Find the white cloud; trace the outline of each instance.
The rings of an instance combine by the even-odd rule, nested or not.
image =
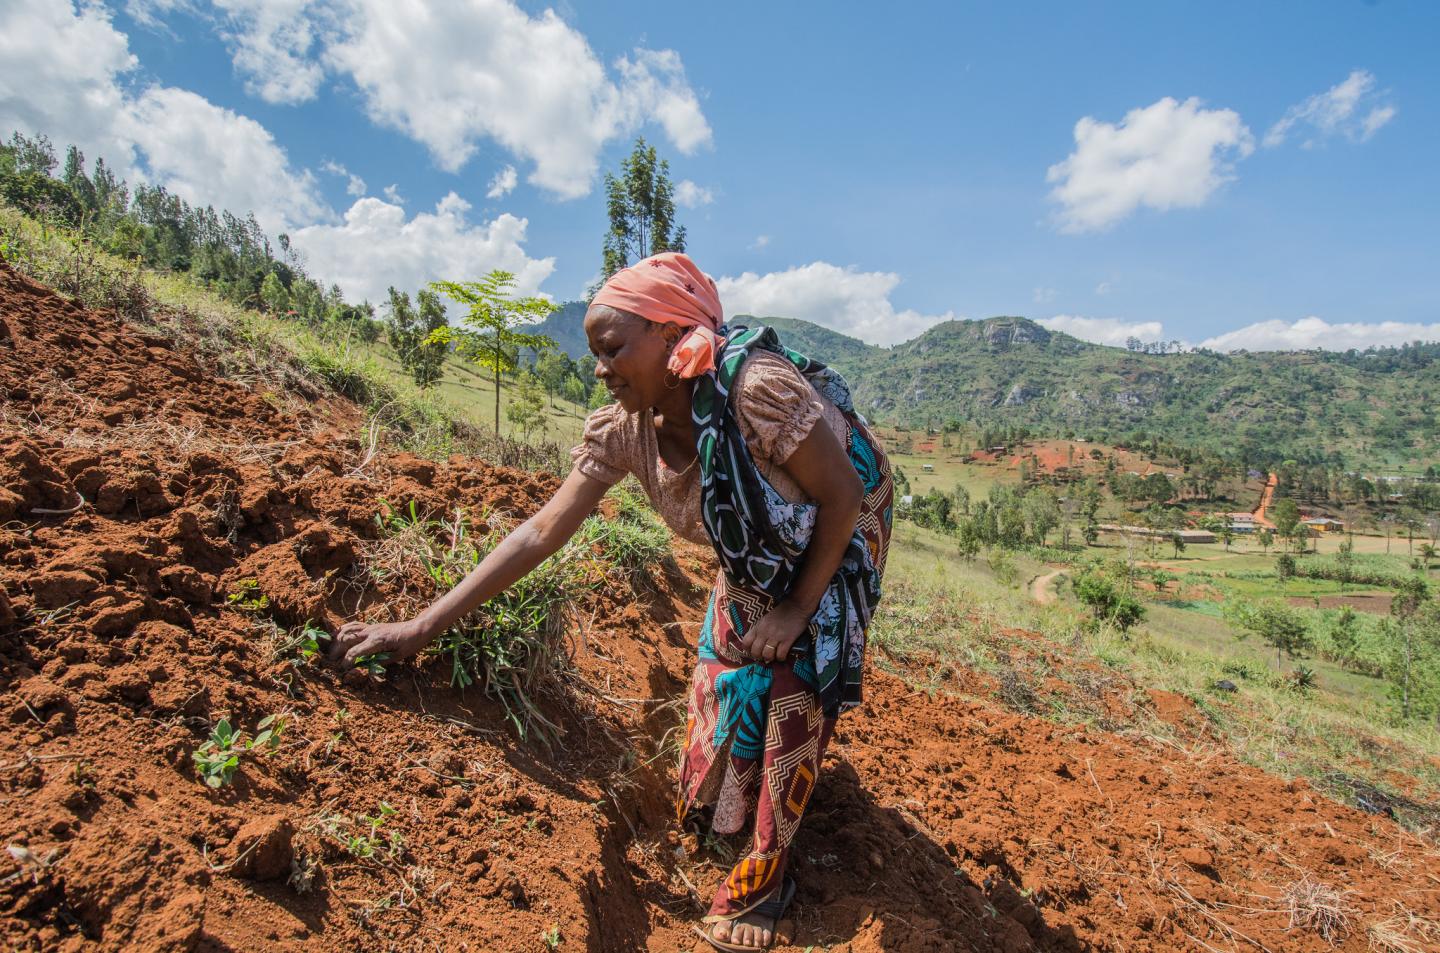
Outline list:
[[[92,159],[102,157],[122,177],[163,185],[193,204],[212,204],[241,214],[252,210],[264,228],[274,231],[330,215],[309,172],[295,170],[269,132],[251,119],[215,105],[194,92],[154,85],[134,92],[125,81],[138,64],[124,35],[115,29],[103,7],[85,2],[77,7],[48,0],[19,0],[0,7],[0,11],[0,124],[33,134],[44,133],[61,145],[75,143]]]
[[[305,102],[315,97],[324,78],[323,66],[310,56],[326,16],[324,5],[316,0],[211,0],[227,19],[219,32],[231,50],[233,65],[244,79],[247,91],[268,102],[286,104]]]
[[[192,204],[213,204],[240,214],[252,210],[262,226],[271,233],[329,216],[331,210],[319,199],[312,174],[291,169],[285,154],[265,128],[253,120],[213,104],[197,94],[185,90],[156,87],[143,92],[122,119],[145,154],[145,174]]]
[[[0,5],[0,128],[17,130],[30,135],[44,133],[61,146],[76,144],[91,160],[103,156],[109,166],[126,176],[134,172],[134,143],[117,120],[129,107],[120,82],[139,62],[129,51],[127,37],[113,28],[105,8],[86,5],[77,10],[54,0],[20,0]]]
[[[1312,135],[1301,144],[1308,148],[1327,138],[1340,135],[1352,142],[1365,142],[1398,113],[1393,105],[1380,103],[1374,76],[1366,70],[1356,69],[1345,80],[1326,91],[1314,95],[1292,108],[1268,130],[1264,138],[1264,146],[1271,147],[1282,144],[1297,126],[1308,127]]]
[[[1058,293],[1055,289],[1047,287],[1034,287],[1032,294],[1032,300],[1036,303],[1047,303],[1054,300]]]
[[[875,344],[890,345],[910,339],[936,323],[956,317],[953,313],[928,316],[912,310],[897,311],[888,297],[901,281],[898,274],[882,272],[861,272],[820,261],[783,271],[761,275],[751,272],[716,280],[727,315],[748,314],[760,317],[779,316],[804,319]]]
[[[489,183],[489,187],[486,196],[492,199],[499,199],[510,193],[518,183],[517,171],[513,165],[507,165],[493,176]]]
[[[765,249],[770,244],[771,240],[771,236],[762,234],[757,236],[748,247],[748,249],[756,251]]]
[[[473,224],[466,218],[471,206],[453,192],[438,202],[433,212],[419,213],[407,219],[404,208],[370,196],[353,203],[341,224],[320,224],[297,229],[291,236],[294,246],[301,250],[314,273],[339,284],[348,298],[382,302],[390,285],[412,292],[433,279],[470,280],[498,267],[516,274],[518,294],[534,294],[555,269],[554,258],[531,259],[523,249],[528,221],[505,213],[490,221]]]
[[[1110,282],[1106,281],[1102,281],[1095,287],[1094,292],[1097,296],[1106,296],[1111,292],[1112,286]]]
[[[328,160],[321,165],[321,170],[347,179],[346,193],[353,197],[363,197],[367,192],[367,186],[363,179],[359,176],[349,172],[343,165],[332,160]]]
[[[1131,110],[1117,126],[1085,116],[1074,128],[1075,151],[1047,171],[1047,182],[1055,183],[1050,197],[1062,206],[1057,219],[1062,232],[1080,232],[1104,229],[1143,206],[1161,211],[1203,205],[1220,186],[1234,176],[1230,158],[1248,156],[1253,150],[1253,137],[1236,112],[1225,109],[1205,109],[1196,97],[1180,103],[1168,96],[1147,107]]]
[[[439,6],[414,0],[348,0],[340,31],[322,56],[327,66],[354,79],[373,121],[399,130],[425,145],[440,168],[458,172],[475,153],[479,139],[491,139],[535,165],[527,180],[563,198],[587,195],[597,175],[600,151],[607,142],[630,135],[650,121],[657,122],[680,152],[689,153],[711,141],[711,130],[686,79],[680,57],[672,51],[639,50],[614,62],[615,77],[608,73],[583,36],[549,9],[533,18],[507,0],[483,0]]]
[[[1036,321],[1051,330],[1065,333],[1084,340],[1111,346],[1124,347],[1128,339],[1135,338],[1148,342],[1165,340],[1164,325],[1158,321],[1129,322],[1114,318],[1093,318],[1062,314],[1047,318],[1041,318]]]
[[[401,195],[398,188],[398,184],[393,183],[383,188],[383,194],[390,203],[396,205],[404,205],[405,201]]]
[[[710,189],[702,187],[690,180],[686,179],[676,184],[674,195],[675,202],[685,208],[695,208],[713,203],[715,199],[714,192]]]
[[[1378,346],[1396,346],[1415,341],[1440,341],[1440,323],[1425,324],[1390,321],[1369,323],[1331,323],[1313,315],[1290,323],[1280,320],[1260,322],[1207,339],[1201,346],[1219,351],[1244,350],[1300,350],[1319,349],[1340,351]]]

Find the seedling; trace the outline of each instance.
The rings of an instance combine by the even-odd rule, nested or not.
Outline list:
[[[222,718],[214,727],[209,737],[192,755],[198,772],[207,786],[217,789],[230,783],[239,765],[241,738],[240,733],[233,730],[227,718]]]
[[[558,924],[552,924],[548,929],[542,932],[541,937],[547,949],[552,950],[556,950],[560,947],[562,940],[560,929]]]
[[[383,663],[389,660],[390,652],[374,653],[356,657],[356,666],[362,669],[369,675],[373,677],[384,676],[386,669]]]
[[[226,604],[241,611],[256,613],[263,611],[269,607],[269,597],[260,592],[258,580],[253,578],[249,578],[240,580],[235,591],[226,596]]]
[[[307,622],[299,632],[289,636],[276,647],[274,654],[275,659],[289,658],[291,665],[298,670],[306,667],[321,655],[324,649],[323,644],[329,642],[331,638],[330,633]]]
[[[388,803],[381,801],[377,815],[357,815],[355,823],[364,825],[364,829],[347,832],[342,831],[342,826],[351,826],[352,822],[343,816],[337,815],[326,819],[325,828],[356,859],[372,859],[381,853],[392,859],[404,848],[404,837],[397,831],[392,830],[382,834],[382,830],[388,821],[396,812]]]
[[[222,718],[214,727],[209,737],[191,754],[198,772],[208,787],[217,789],[230,784],[240,764],[241,754],[262,751],[269,755],[278,750],[281,737],[289,722],[285,713],[277,713],[265,717],[258,723],[256,736],[247,739],[242,732],[233,728],[227,718]]]

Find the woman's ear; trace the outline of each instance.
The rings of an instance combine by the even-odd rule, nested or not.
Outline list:
[[[678,325],[668,323],[662,326],[662,335],[665,339],[667,348],[673,349],[684,334],[684,329]]]

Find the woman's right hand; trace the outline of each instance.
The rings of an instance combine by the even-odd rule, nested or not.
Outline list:
[[[393,623],[348,622],[341,626],[334,639],[329,654],[331,662],[341,668],[353,668],[361,657],[385,653],[389,662],[404,659],[416,654],[430,644],[434,637],[414,619]]]

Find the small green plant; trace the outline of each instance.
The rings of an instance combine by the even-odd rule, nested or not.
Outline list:
[[[262,752],[272,754],[278,750],[281,738],[288,724],[288,716],[282,712],[263,717],[257,725],[257,735],[247,739],[243,732],[232,727],[228,718],[222,718],[216,723],[207,739],[191,754],[197,770],[207,786],[218,789],[231,783],[240,765],[241,756],[248,752]]]
[[[561,946],[562,940],[560,929],[558,924],[551,924],[546,930],[542,932],[541,938],[548,950],[557,950]]]
[[[379,677],[384,675],[386,671],[384,663],[390,659],[390,653],[383,652],[358,656],[355,661],[356,667],[362,669],[369,675],[373,677]]]
[[[268,597],[260,591],[258,579],[248,578],[239,581],[235,590],[226,596],[226,604],[235,609],[247,612],[256,613],[266,610],[270,604]]]
[[[281,640],[274,650],[275,660],[288,659],[294,668],[301,669],[310,666],[324,652],[324,643],[328,643],[331,638],[330,633],[307,622],[299,631]]]
[[[240,762],[241,734],[233,730],[228,719],[222,718],[214,727],[209,737],[192,755],[199,774],[207,786],[217,789],[230,784]]]
[[[399,831],[385,829],[388,822],[396,813],[395,809],[386,802],[380,801],[376,815],[358,814],[353,821],[341,815],[330,816],[323,821],[324,828],[351,856],[363,860],[380,858],[393,859],[404,849],[404,839]]]

